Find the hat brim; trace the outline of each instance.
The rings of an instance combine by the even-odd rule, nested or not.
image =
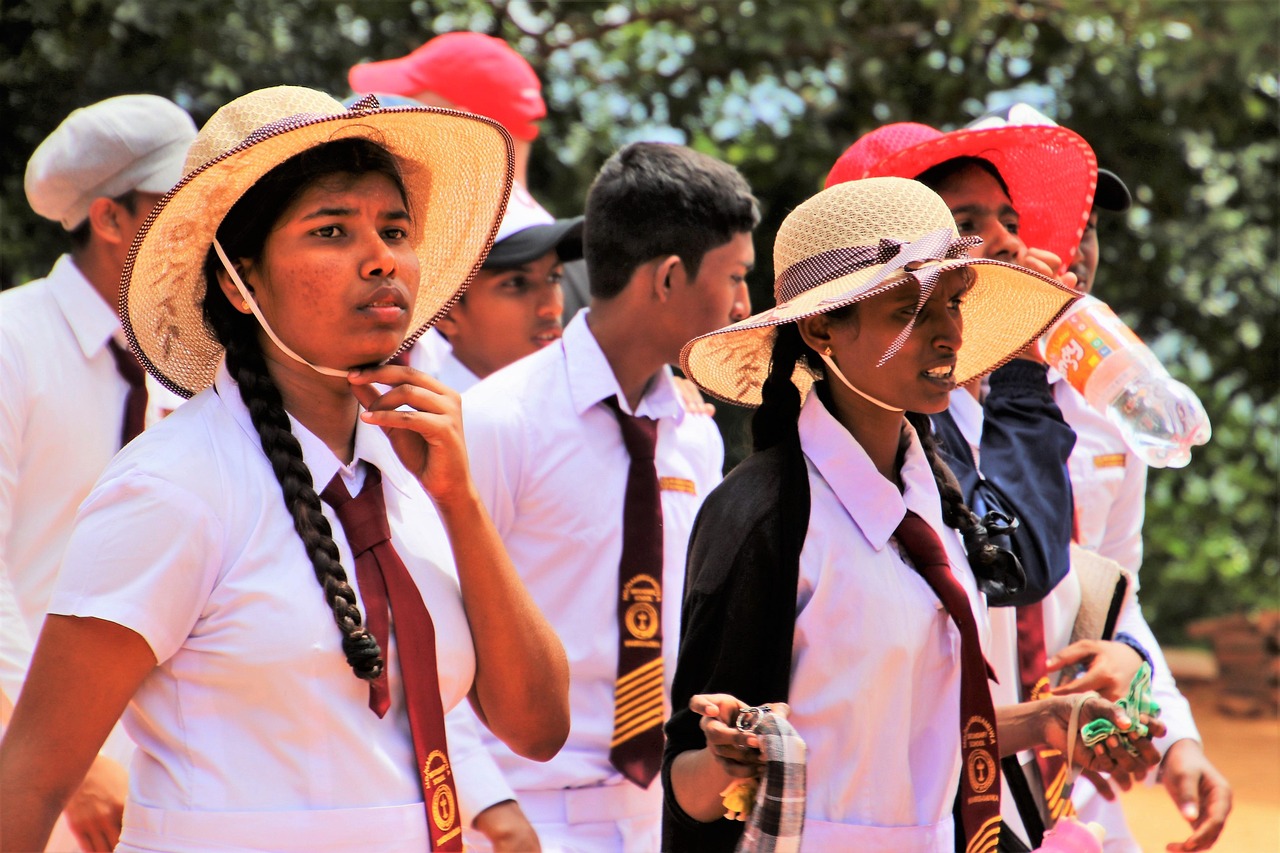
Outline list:
[[[1127,187],[1117,174],[1106,169],[1099,169],[1096,194],[1094,206],[1099,209],[1111,212],[1125,212],[1132,206],[1132,197]]]
[[[423,106],[360,110],[270,124],[239,145],[188,173],[154,208],[134,239],[123,270],[120,304],[124,330],[144,366],[166,387],[186,398],[211,385],[224,350],[204,321],[202,304],[206,289],[204,262],[220,223],[239,198],[271,169],[302,151],[337,140],[363,138],[391,152],[399,167],[408,198],[413,243],[419,262],[419,286],[403,351],[448,310],[477,271],[496,234],[513,183],[514,161],[510,136],[499,124],[472,114]]]
[[[583,216],[573,218],[557,220],[553,223],[531,226],[496,242],[482,264],[483,269],[500,269],[518,267],[535,260],[554,250],[562,263],[583,258]]]
[[[405,56],[391,59],[358,64],[352,67],[348,73],[348,82],[355,93],[384,93],[402,96],[413,96],[424,89],[417,77],[416,70],[416,62],[412,61],[414,53]]]
[[[1053,252],[1065,265],[1070,263],[1086,226],[1093,205],[1098,172],[1095,153],[1083,138],[1066,128],[1040,125],[1012,125],[1003,127],[949,132],[893,154],[871,167],[863,177],[899,177],[913,179],[930,168],[960,156],[979,157],[993,163],[1005,182],[1019,215],[1019,236],[1027,246]]]
[[[1055,280],[1005,262],[981,258],[962,258],[938,263],[942,271],[971,266],[977,278],[965,298],[962,312],[964,331],[954,375],[960,386],[1004,365],[1055,322],[1080,294]],[[807,290],[787,302],[725,328],[693,339],[682,348],[680,364],[685,374],[709,394],[726,402],[753,407],[761,404],[761,388],[769,372],[776,329],[780,325],[840,308],[889,291],[909,279],[903,274],[869,289],[861,286],[875,274],[875,269],[855,272]],[[798,364],[793,380],[804,395],[815,377]]]

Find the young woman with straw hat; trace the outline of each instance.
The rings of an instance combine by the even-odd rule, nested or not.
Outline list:
[[[1103,700],[1059,698],[993,709],[981,644],[986,640],[985,589],[1016,587],[1018,571],[966,506],[932,445],[927,415],[945,408],[951,389],[1001,366],[1055,319],[1075,296],[1055,280],[1001,262],[966,256],[975,239],[960,239],[947,206],[936,194],[913,180],[882,178],[841,184],[808,200],[785,220],[775,243],[776,308],[690,342],[681,355],[686,373],[714,397],[759,408],[752,423],[756,451],[707,498],[693,536],[673,705],[678,709],[667,726],[665,848],[677,850],[732,849],[742,825],[721,820],[720,793],[731,780],[760,773],[755,736],[734,727],[747,703],[789,702],[789,720],[809,745],[804,841],[815,849],[951,851],[954,843],[952,808],[956,800],[969,851],[994,850],[999,836],[999,757],[1046,740],[1063,748],[1081,722],[1103,717],[1128,730],[1130,722]],[[1134,758],[1113,738],[1102,754],[1076,749],[1077,760],[1099,767],[1150,761],[1149,740],[1138,743]]]
[[[1195,737],[1184,699],[1175,691],[1131,588],[1112,637],[1073,640],[1076,626],[1089,622],[1090,574],[1071,554],[1084,508],[1069,475],[1068,459],[1081,455],[1086,438],[1064,419],[1066,403],[1056,394],[1037,342],[983,381],[953,392],[948,410],[932,416],[941,454],[957,476],[966,499],[979,504],[994,495],[1021,523],[1010,538],[1029,579],[1024,591],[1005,601],[992,601],[993,663],[1000,678],[998,690],[1011,702],[1050,691],[1061,693],[1095,690],[1111,700],[1124,696],[1144,659],[1152,665],[1154,685],[1170,735],[1155,744],[1163,752],[1174,739]],[[1010,110],[1016,121],[990,116],[947,134],[912,122],[889,124],[862,136],[841,155],[827,176],[827,186],[876,175],[916,178],[939,194],[951,210],[959,232],[984,238],[977,254],[1047,273],[1058,272],[1075,254],[1097,196],[1112,199],[1117,193],[1114,175],[1105,182],[1087,141],[1022,104]],[[1045,754],[1019,768],[1010,760],[1005,815],[1010,830],[1038,846],[1044,827],[1073,810],[1059,783],[1068,770],[1059,757]],[[1096,587],[1105,614],[1116,580],[1109,576]],[[1106,849],[1125,849],[1125,832],[1111,832]],[[1076,678],[1059,678],[1058,672],[1080,664]],[[1063,283],[1087,290],[1068,272]],[[1112,467],[1101,475],[1118,477],[1123,468]]]
[[[350,110],[318,91],[281,86],[240,97],[215,114],[191,146],[184,179],[163,198],[136,238],[123,276],[122,312],[133,349],[154,376],[192,401],[117,457],[83,506],[27,684],[0,752],[4,847],[35,850],[120,712],[139,747],[119,850],[461,850],[457,786],[442,719],[465,695],[494,733],[520,753],[545,760],[567,736],[567,669],[562,648],[515,575],[469,478],[457,396],[418,371],[384,363],[447,311],[491,244],[512,180],[510,139],[492,122],[452,111],[357,104]]]

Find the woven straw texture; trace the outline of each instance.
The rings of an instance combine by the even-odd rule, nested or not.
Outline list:
[[[993,164],[1007,183],[1013,204],[1020,216],[1019,236],[1029,247],[1049,250],[1069,265],[1080,240],[1093,205],[1097,178],[1096,156],[1085,140],[1065,127],[1024,125],[943,133],[925,125],[905,122],[886,125],[861,137],[842,155],[829,174],[826,185],[872,177],[893,176],[911,179],[936,165],[961,155],[984,158]]]
[[[510,135],[496,123],[470,114],[425,107],[347,109],[328,95],[300,87],[282,86],[250,93],[221,108],[200,132],[189,151],[183,180],[159,202],[135,238],[122,277],[121,310],[126,334],[145,367],[169,389],[188,397],[211,384],[223,350],[203,321],[201,304],[205,291],[203,265],[220,222],[242,194],[272,168],[301,151],[340,139],[364,138],[383,146],[397,159],[407,192],[412,223],[412,239],[420,264],[420,286],[403,350],[451,307],[490,249],[514,179]]]
[[[777,273],[827,250],[874,245],[884,237],[908,243],[943,227],[958,239],[952,215],[942,199],[919,182],[897,178],[877,178],[839,184],[827,189],[798,206],[782,224],[775,243],[774,268]],[[827,281],[746,320],[692,340],[683,349],[680,362],[686,374],[711,395],[725,401],[753,407],[761,403],[760,387],[767,377],[777,325],[832,310],[880,294],[909,279],[899,272],[875,283],[884,265],[876,265]],[[1079,294],[1054,280],[1003,262],[976,258],[938,261],[941,270],[972,266],[977,280],[965,299],[963,344],[957,355],[956,378],[961,385],[1003,365],[1054,321]],[[793,379],[804,395],[815,377],[799,366]],[[856,384],[856,371],[851,367],[847,372]]]

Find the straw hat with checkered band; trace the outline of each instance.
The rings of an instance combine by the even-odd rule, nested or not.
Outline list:
[[[902,178],[876,178],[837,184],[802,203],[783,222],[774,245],[775,307],[733,325],[691,340],[681,351],[681,365],[686,374],[708,393],[727,402],[756,407],[761,401],[761,387],[768,374],[776,330],[780,325],[856,303],[913,280],[920,283],[922,306],[942,272],[963,267],[972,268],[976,279],[963,304],[964,334],[954,373],[958,385],[971,381],[1007,362],[1052,324],[1080,294],[1053,279],[1001,261],[967,256],[978,237],[960,238],[946,202],[923,184]],[[799,364],[792,378],[803,394],[821,374],[822,367]],[[913,323],[908,323],[880,362],[891,358],[910,333]]]
[[[301,152],[334,141],[357,138],[378,144],[393,155],[405,183],[411,220],[411,239],[420,263],[420,284],[404,349],[449,310],[481,264],[496,235],[512,185],[514,164],[510,135],[497,123],[472,114],[427,107],[381,108],[374,97],[363,100],[348,108],[324,93],[300,87],[282,86],[249,93],[222,107],[201,130],[188,151],[183,179],[159,201],[134,240],[122,277],[121,310],[125,332],[144,366],[165,386],[186,397],[211,385],[224,349],[203,321],[202,304],[206,287],[204,264],[222,219],[244,193],[273,168]]]

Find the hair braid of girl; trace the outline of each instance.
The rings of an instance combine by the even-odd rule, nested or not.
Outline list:
[[[798,438],[798,420],[802,402],[800,392],[791,380],[797,363],[807,349],[796,325],[790,322],[777,328],[772,353],[769,374],[762,386],[762,403],[753,416],[751,423],[753,446],[756,451],[766,450],[786,440]]]
[[[321,511],[321,505],[296,437],[292,433],[279,391],[267,372],[265,362],[255,340],[246,341],[242,335],[230,335],[226,341],[228,369],[235,377],[266,455],[281,486],[286,504],[343,638],[342,646],[348,662],[358,678],[372,680],[384,673],[384,659],[376,639],[364,628],[355,593],[339,560],[339,553],[328,521]]]
[[[966,504],[959,483],[939,454],[929,416],[908,411],[907,419],[916,430],[941,496],[944,523],[961,532],[974,574],[986,576],[989,570],[994,568],[1012,554],[997,547],[990,542],[987,528],[982,521]]]

